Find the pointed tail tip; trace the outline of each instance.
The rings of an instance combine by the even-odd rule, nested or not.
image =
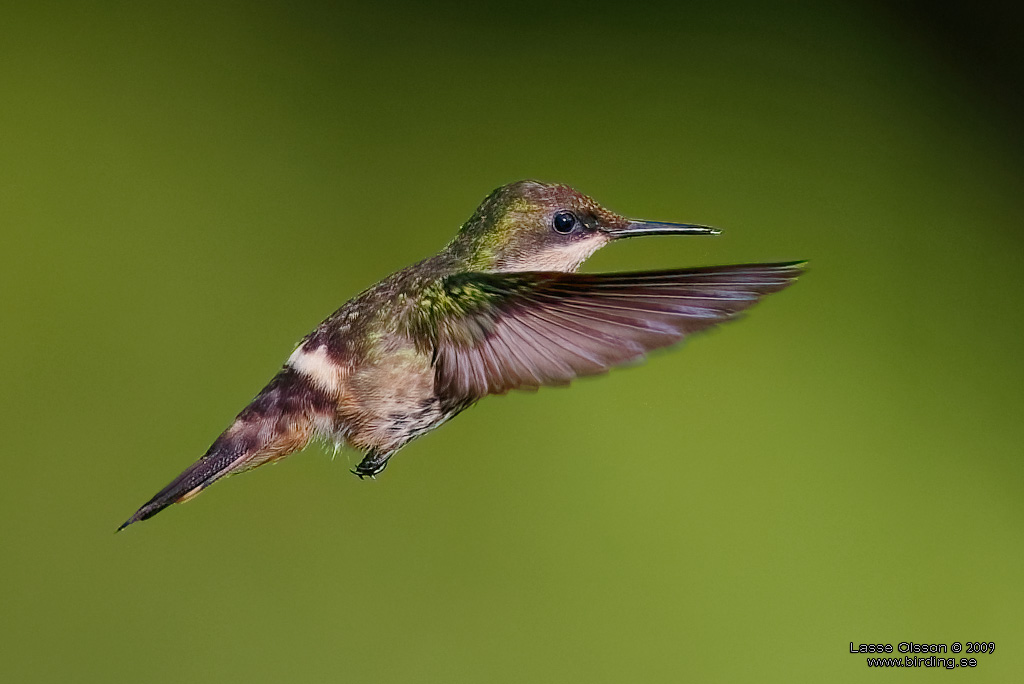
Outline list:
[[[193,464],[168,485],[142,506],[117,528],[116,533],[137,522],[151,518],[173,504],[186,502],[202,491],[210,482],[202,482],[197,486],[190,478],[194,471],[206,463],[203,459]]]
[[[174,499],[162,498],[158,500],[155,496],[154,499],[142,506],[117,528],[116,533],[137,522],[149,519],[167,507],[176,502]]]
[[[141,512],[137,512],[124,522],[115,530],[115,534],[125,529],[125,528],[141,519],[139,513]]]

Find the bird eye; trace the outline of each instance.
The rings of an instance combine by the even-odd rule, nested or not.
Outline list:
[[[560,211],[554,215],[552,222],[552,226],[555,231],[561,234],[566,234],[572,231],[577,222],[577,218],[572,212],[566,211]]]

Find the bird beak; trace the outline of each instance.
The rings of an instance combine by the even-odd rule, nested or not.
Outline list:
[[[652,235],[715,235],[720,234],[720,230],[709,226],[694,224],[673,223],[653,221],[629,221],[623,226],[603,229],[613,239]]]

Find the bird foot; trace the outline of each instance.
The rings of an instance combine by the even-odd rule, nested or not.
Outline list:
[[[357,466],[350,471],[361,479],[368,477],[373,479],[386,468],[390,454],[382,455],[370,451]]]

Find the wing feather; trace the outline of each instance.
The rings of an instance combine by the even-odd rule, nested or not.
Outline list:
[[[568,383],[575,377],[605,372],[612,367],[642,357],[646,352],[676,343],[687,336],[733,318],[766,295],[787,287],[803,272],[802,263],[794,262],[616,274],[583,274],[540,272],[458,274],[444,279],[440,286],[453,311],[438,328],[434,341],[437,388],[460,397],[477,398],[489,394]]]

